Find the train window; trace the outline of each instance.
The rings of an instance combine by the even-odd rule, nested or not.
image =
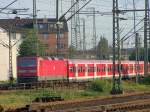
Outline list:
[[[23,60],[24,59],[18,61],[18,66],[25,67],[31,67],[36,66],[37,63],[36,60],[25,59]]]
[[[113,70],[111,65],[111,72]]]
[[[80,67],[80,72],[82,72],[82,67]]]
[[[92,67],[92,72],[95,72],[95,67]]]
[[[108,73],[110,71],[110,67],[108,67],[107,69]]]
[[[123,66],[122,63],[120,68],[122,69],[120,70],[123,70]]]
[[[88,67],[88,72],[94,72],[94,67]]]
[[[78,72],[81,72],[81,67],[78,67]]]
[[[105,71],[105,67],[103,65],[102,70],[104,73]]]
[[[100,67],[97,67],[97,72],[100,72]]]
[[[90,67],[88,67],[88,72],[90,72]]]
[[[83,67],[82,72],[85,72],[85,67]]]
[[[69,68],[70,70],[70,72],[75,72],[75,67],[73,66]]]
[[[73,67],[71,67],[69,68],[70,72],[73,72]]]
[[[118,71],[118,65],[115,66],[115,71]]]
[[[112,67],[110,65],[108,68],[108,72],[111,72],[112,71]]]
[[[131,64],[130,66],[130,70],[133,70],[133,66]]]
[[[78,72],[83,72],[83,67],[78,67]]]

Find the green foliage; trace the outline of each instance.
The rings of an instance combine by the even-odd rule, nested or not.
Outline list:
[[[140,61],[144,61],[144,48],[140,48],[139,51],[139,59]],[[136,60],[136,51],[135,50],[130,54],[129,59],[130,60]],[[150,47],[148,50],[148,59],[150,62]]]
[[[144,48],[140,48],[139,51],[139,60],[142,61],[144,60]],[[136,60],[136,50],[135,50],[130,54],[129,59],[130,60]]]
[[[141,82],[141,83],[146,85],[150,85],[150,78],[149,77],[145,77]]]
[[[111,88],[111,83],[109,81],[105,80],[97,80],[93,82],[92,82],[91,86],[91,90],[98,92],[103,92],[107,90],[110,90]]]
[[[100,40],[97,47],[97,55],[98,59],[108,59],[109,57],[109,50],[108,41],[103,35],[102,37],[101,35]]]
[[[24,35],[26,35],[22,43],[20,44],[19,49],[19,55],[22,56],[37,56],[38,54],[38,56],[43,54],[45,52],[46,48],[42,45],[45,45],[37,38],[36,33],[34,30],[30,30]]]
[[[54,90],[51,88],[41,88],[30,90],[24,90],[6,91],[0,92],[0,105],[5,109],[17,107],[22,107],[26,105],[31,103],[34,99],[38,97],[53,96],[60,96],[66,100],[81,98],[87,98],[91,97],[93,98],[101,96],[105,96],[110,95],[111,88],[112,84],[110,80],[95,80],[91,85],[90,87],[85,90],[78,90],[78,88],[74,87],[75,88],[68,87],[70,88],[63,87],[65,88],[55,88],[55,90]],[[138,84],[131,81],[122,81],[122,84],[124,91],[130,91],[134,92],[135,91],[150,91],[150,85]]]
[[[74,57],[76,53],[76,48],[75,50],[74,46],[70,46],[69,49],[69,58],[73,58]]]

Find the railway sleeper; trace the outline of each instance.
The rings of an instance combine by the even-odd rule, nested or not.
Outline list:
[[[46,97],[39,97],[32,101],[35,102],[43,102],[41,103],[46,102],[50,102],[59,101],[63,101],[65,99],[59,96],[48,96]]]
[[[109,109],[106,110],[110,111],[121,110],[136,110],[134,109],[138,110],[141,109],[150,108],[150,104],[144,104],[138,105],[140,104],[136,105],[136,104],[131,105],[132,104],[128,105],[120,106],[118,104],[118,107],[113,107]]]

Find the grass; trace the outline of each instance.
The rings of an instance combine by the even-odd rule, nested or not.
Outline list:
[[[96,80],[98,81],[94,81],[89,88],[83,91],[79,90],[76,88],[67,89],[67,88],[64,89],[60,88],[54,91],[53,91],[50,89],[43,89],[33,90],[29,90],[23,91],[25,90],[20,90],[5,92],[0,92],[0,105],[4,107],[5,109],[19,107],[27,105],[25,104],[30,104],[36,97],[45,96],[61,96],[66,100],[72,99],[85,98],[101,96],[105,96],[110,95],[111,87],[111,81],[107,80]],[[138,84],[135,83],[130,81],[123,81],[122,83],[124,91],[150,91],[150,85]]]

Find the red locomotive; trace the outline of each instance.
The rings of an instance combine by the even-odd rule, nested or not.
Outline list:
[[[87,80],[94,79],[111,78],[112,76],[112,70],[113,66],[112,61],[100,60],[88,60],[70,59],[66,60],[60,59],[53,59],[49,57],[44,58],[40,57],[20,57],[18,58],[17,71],[17,78],[19,83],[22,82],[34,82],[38,81],[55,80]],[[137,71],[135,65],[136,67],[135,61],[122,61],[121,64],[121,71],[122,77],[127,77],[125,76],[131,77],[135,77],[135,75]],[[144,62],[140,60],[139,65],[138,71],[142,76],[144,73]],[[118,70],[118,68],[117,63],[115,69],[116,71],[116,75]],[[150,65],[149,68],[148,66],[150,73]]]

